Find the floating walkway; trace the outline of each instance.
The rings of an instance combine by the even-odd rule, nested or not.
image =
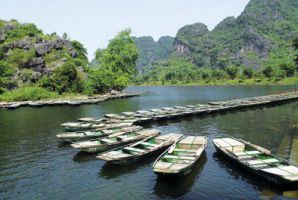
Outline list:
[[[115,91],[117,92],[113,92],[103,95],[92,97],[77,99],[68,99],[62,100],[58,99],[54,100],[49,100],[31,101],[11,102],[0,102],[0,108],[13,109],[26,106],[35,107],[50,106],[63,105],[78,106],[84,104],[94,104],[103,102],[109,100],[121,98],[125,98],[137,96],[141,95],[141,93],[139,92],[119,92]]]
[[[165,120],[187,116],[194,115],[200,115],[212,113],[221,112],[243,108],[256,107],[260,106],[273,105],[278,104],[284,102],[298,100],[298,93],[294,92],[290,92],[286,93],[270,95],[248,98],[232,100],[215,102],[210,102],[207,104],[199,104],[179,106],[159,108],[159,109],[140,110],[135,112],[123,112],[120,114],[107,114],[102,118],[91,118],[87,117],[78,119],[78,122],[72,122],[61,124],[66,130],[71,131],[94,130],[99,129],[110,128],[115,126],[119,126],[138,125],[151,122]]]

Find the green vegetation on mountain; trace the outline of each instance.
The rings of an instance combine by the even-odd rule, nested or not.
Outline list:
[[[112,40],[107,48],[97,55],[97,64],[96,69],[91,69],[88,64],[87,51],[81,43],[75,40],[70,40],[65,32],[62,38],[55,33],[49,34],[45,34],[33,24],[22,24],[14,20],[8,21],[0,20],[0,95],[0,100],[30,100],[30,95],[32,100],[46,98],[67,93],[86,94],[90,95],[105,92],[111,89],[121,90],[128,85],[131,77],[136,72],[135,67],[138,56],[137,48],[130,37],[130,30],[126,30],[120,33]]]
[[[170,54],[170,53],[174,51],[174,38],[167,36],[161,37],[156,43],[151,36],[146,36],[148,37],[133,37],[133,39],[138,48],[139,52],[139,57],[137,61],[137,68],[139,73],[143,74],[149,71],[152,67],[154,63],[167,59]]]
[[[294,51],[290,47],[290,43],[298,33],[298,3],[294,0],[251,0],[242,13],[238,18],[230,17],[226,18],[211,31],[204,24],[198,23],[183,27],[179,30],[175,39],[175,43],[176,55],[184,57],[199,67],[208,67],[223,68],[231,65],[251,67],[256,69],[262,67],[262,62],[268,62],[276,58],[276,54],[283,54],[277,59],[285,59]]]
[[[106,92],[110,89],[122,90],[128,85],[132,77],[137,73],[136,66],[136,62],[138,58],[138,50],[134,42],[130,36],[132,30],[128,29],[119,33],[115,38],[111,40],[107,48],[101,51],[96,51],[96,59],[98,64],[89,69],[89,77],[86,83],[85,89],[87,94]]]
[[[82,92],[82,81],[88,62],[86,55],[86,50],[80,42],[76,41],[71,41],[66,38],[61,38],[54,33],[52,34],[45,34],[33,24],[21,24],[15,20],[7,21],[0,20],[0,93],[8,90],[12,90],[24,87],[24,91],[29,91],[27,87],[43,87],[51,91],[60,93],[67,92]]]
[[[169,55],[167,60],[153,63],[153,67],[147,73],[143,74],[136,78],[136,82],[140,84],[179,84],[186,84],[191,83],[206,84],[221,83],[236,82],[253,84],[252,78],[257,83],[288,83],[288,79],[293,80],[295,76],[295,50],[291,43],[298,34],[298,2],[295,0],[251,0],[239,17],[229,17],[225,19],[220,23],[210,32],[205,24],[199,23],[183,26],[177,33],[174,43],[175,51]]]

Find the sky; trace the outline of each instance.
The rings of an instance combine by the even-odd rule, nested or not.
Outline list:
[[[34,23],[46,33],[50,33],[55,32],[61,36],[65,31],[71,39],[80,41],[88,50],[88,59],[92,59],[97,48],[105,48],[110,40],[120,31],[126,28],[131,28],[133,36],[151,36],[157,41],[159,37],[168,35],[175,36],[178,30],[185,25],[200,22],[205,23],[211,31],[220,21],[222,21],[225,17],[232,16],[238,17],[250,0],[0,0],[0,18],[6,20],[15,19],[21,22]]]

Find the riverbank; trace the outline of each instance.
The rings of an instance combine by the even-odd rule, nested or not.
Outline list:
[[[111,91],[111,92],[101,95],[88,96],[82,95],[69,96],[65,96],[53,99],[42,100],[36,101],[26,101],[4,102],[0,102],[0,108],[15,109],[21,107],[27,106],[34,107],[50,106],[57,105],[65,105],[78,106],[82,104],[93,104],[103,102],[109,100],[121,98],[127,98],[141,95],[141,92],[127,92]]]
[[[183,82],[169,83],[155,82],[151,82],[139,84],[138,86],[218,86],[222,85],[223,86],[243,86],[248,85],[246,86],[261,85],[293,85],[297,84],[297,88],[298,86],[298,77],[290,77],[292,78],[287,78],[279,80],[274,78],[270,79],[244,79],[224,80],[212,80],[208,81],[190,82],[187,83]]]

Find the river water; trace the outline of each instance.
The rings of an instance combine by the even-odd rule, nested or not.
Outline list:
[[[158,178],[152,171],[153,158],[130,166],[120,167],[109,165],[94,158],[94,155],[88,155],[80,153],[75,149],[59,143],[55,135],[62,131],[60,124],[69,121],[73,121],[80,117],[89,116],[101,117],[106,113],[119,113],[123,111],[132,111],[169,106],[208,102],[270,94],[293,89],[291,86],[237,86],[229,87],[217,86],[209,87],[132,87],[127,90],[141,91],[145,93],[141,97],[114,100],[94,105],[85,105],[77,107],[65,106],[57,106],[37,108],[24,107],[16,110],[0,110],[0,199],[131,199],[263,199],[277,199],[298,198],[298,191],[285,191],[271,187],[232,165],[216,153],[214,148],[210,141],[198,165],[190,175],[178,181],[169,182]],[[160,129],[164,133],[176,132],[185,134],[202,135],[208,136],[210,140],[215,137],[227,137],[231,136],[245,139],[269,149],[282,157],[298,163],[298,101],[273,107],[257,108],[199,117],[189,117],[184,119],[153,124],[149,126]]]

